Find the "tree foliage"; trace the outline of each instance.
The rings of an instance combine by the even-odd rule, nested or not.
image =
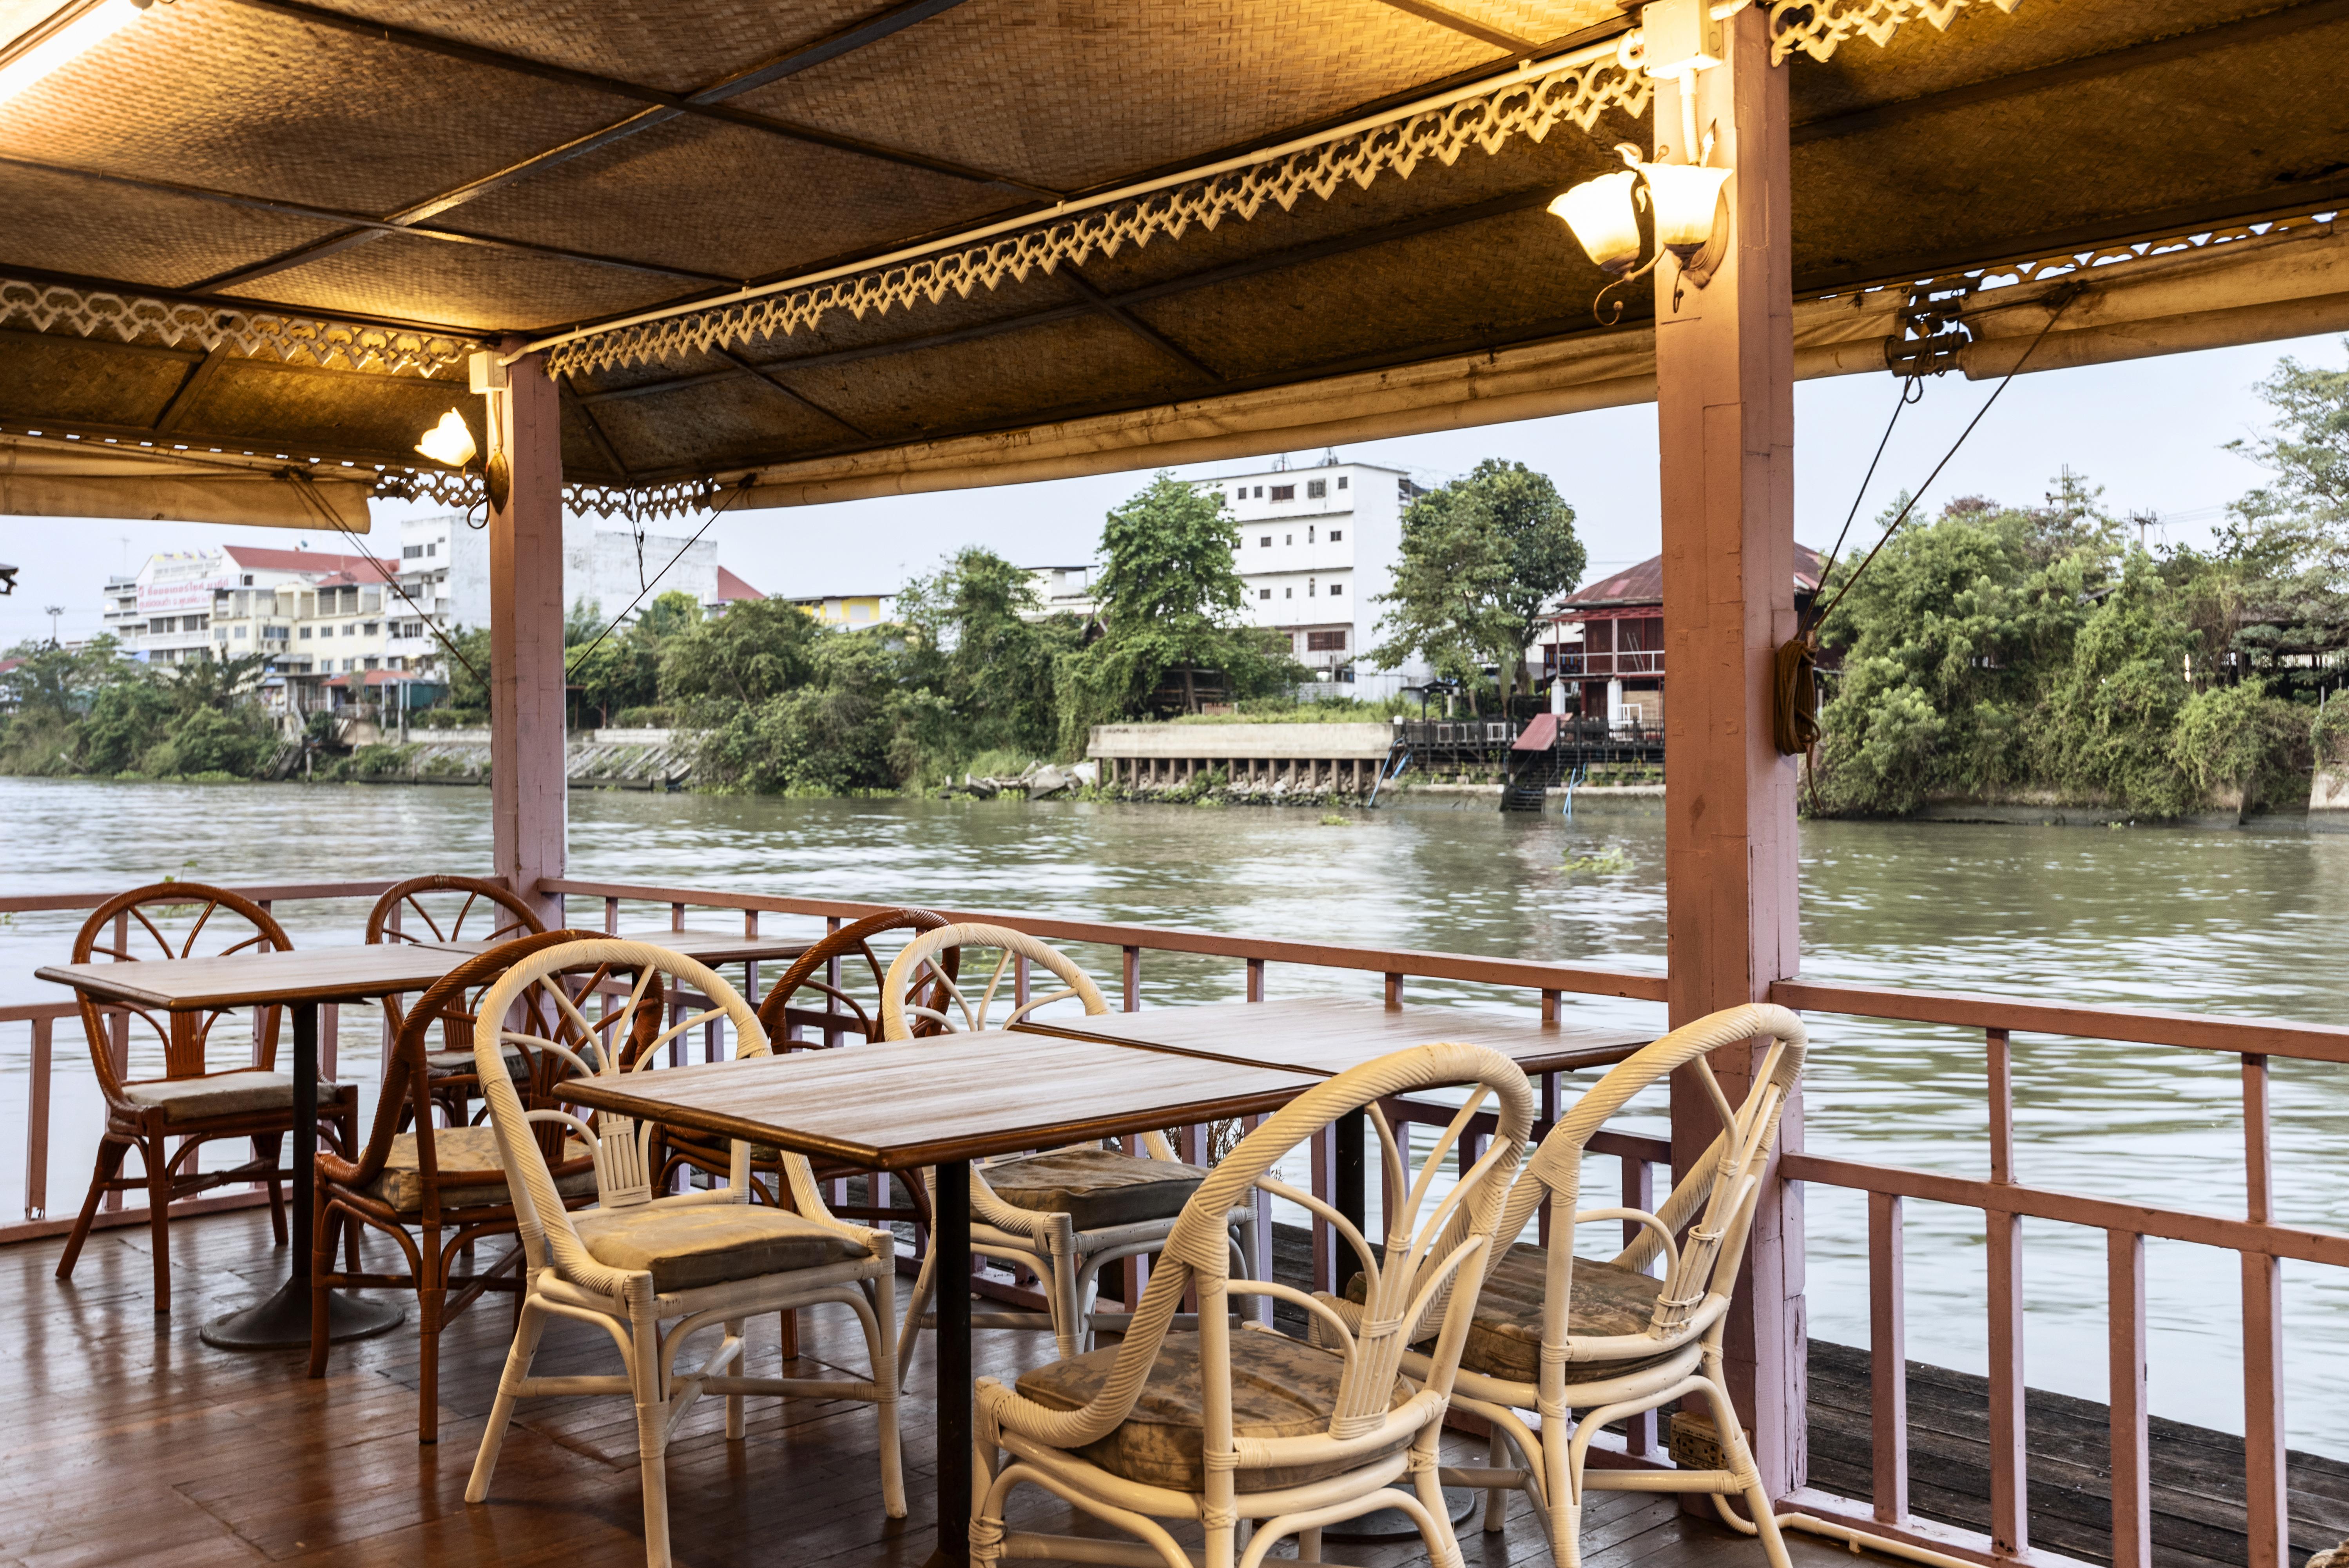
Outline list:
[[[164,668],[126,659],[113,638],[101,636],[78,650],[29,642],[9,651],[16,667],[0,676],[0,704],[12,709],[0,730],[0,771],[62,776],[253,774],[266,761],[275,747],[273,725],[256,699],[263,658],[257,655],[223,661],[197,660]]]
[[[1488,458],[1464,479],[1416,497],[1402,517],[1401,554],[1390,590],[1377,601],[1390,607],[1379,622],[1386,639],[1372,655],[1382,665],[1398,666],[1417,656],[1475,693],[1485,665],[1495,669],[1502,703],[1526,686],[1523,655],[1546,607],[1578,583],[1587,564],[1586,552],[1575,531],[1575,513],[1547,477],[1518,463]]]
[[[1073,615],[1040,616],[1040,602],[1030,573],[990,551],[973,545],[955,553],[929,576],[915,578],[899,595],[899,614],[909,634],[907,678],[939,705],[934,722],[926,725],[931,750],[950,754],[949,761],[991,749],[1049,755],[1056,746],[1058,724],[1054,686],[1056,661],[1083,647],[1084,625]]]

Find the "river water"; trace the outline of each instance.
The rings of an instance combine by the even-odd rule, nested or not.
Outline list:
[[[1216,931],[1660,970],[1663,948],[1662,820],[1656,803],[1580,804],[1575,820],[1500,815],[1489,799],[1402,804],[1324,826],[1317,811],[994,801],[797,800],[606,793],[573,795],[570,865],[581,876],[1200,926]],[[2349,1015],[2349,837],[2286,825],[2232,831],[1828,822],[1803,828],[1804,974],[1816,979],[2331,1022]],[[486,867],[491,854],[486,790],[450,788],[185,786],[0,779],[7,893],[115,889],[166,874],[224,882],[385,877]],[[2240,1076],[2234,1057],[2031,1037],[2015,1043],[2019,1178],[2031,1184],[2221,1213],[2243,1212]],[[1816,1018],[1806,1140],[1812,1151],[1968,1175],[1988,1174],[1982,1041],[1954,1030]],[[2148,1244],[2152,1408],[2179,1420],[2241,1431],[2239,1275],[2231,1254],[2158,1241]],[[2104,1398],[2104,1241],[2098,1233],[2033,1222],[2025,1226],[2028,1372],[2032,1386]],[[1987,1357],[1982,1225],[1972,1212],[1910,1202],[1907,1232],[1909,1356],[1979,1373]],[[2278,1062],[2272,1088],[2277,1207],[2283,1222],[2349,1225],[2349,1068]],[[2341,1271],[2286,1264],[2289,1424],[2293,1445],[2349,1457],[2349,1283]],[[1814,1186],[1806,1196],[1809,1323],[1818,1337],[1867,1344],[1864,1200]],[[61,1027],[53,1211],[77,1202],[96,1127],[78,1029]],[[77,920],[46,913],[0,920],[0,1001],[54,996],[30,970],[65,955]],[[0,1213],[20,1212],[26,1030],[0,1032]],[[1144,1005],[1238,997],[1237,964],[1145,955]],[[300,944],[356,940],[364,905],[296,904],[281,911]],[[1269,995],[1376,995],[1377,976],[1273,967]],[[362,1019],[344,1037],[345,1074],[372,1082],[374,1029]],[[1659,1022],[1657,1007],[1598,1000],[1573,1003],[1568,1016]],[[1413,996],[1477,1007],[1506,1005],[1491,991],[1427,983]],[[1116,974],[1113,954],[1077,952],[1106,984]]]

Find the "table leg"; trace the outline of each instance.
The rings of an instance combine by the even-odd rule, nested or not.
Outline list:
[[[973,1475],[971,1306],[968,1261],[970,1239],[968,1161],[944,1161],[937,1167],[934,1222],[936,1229],[936,1415],[937,1472],[936,1501],[937,1546],[924,1568],[954,1568],[968,1562],[968,1524],[972,1507]]]
[[[290,1005],[293,1026],[293,1122],[291,1135],[292,1200],[288,1232],[293,1253],[291,1278],[264,1300],[212,1321],[200,1332],[202,1341],[216,1347],[243,1350],[306,1347],[310,1344],[317,1109],[318,1006],[315,1002]],[[329,1295],[330,1342],[372,1337],[404,1321],[404,1309],[388,1300],[353,1298],[344,1292]]]
[[[1357,1110],[1339,1117],[1336,1126],[1335,1175],[1333,1202],[1340,1214],[1366,1235],[1366,1160],[1367,1112]],[[1347,1248],[1340,1247],[1341,1274],[1348,1278],[1359,1264],[1346,1256]],[[1342,1280],[1337,1288],[1343,1290]]]

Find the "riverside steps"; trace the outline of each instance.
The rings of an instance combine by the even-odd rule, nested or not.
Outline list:
[[[1322,724],[1176,723],[1097,726],[1091,730],[1086,755],[1101,763],[1102,782],[1141,790],[1182,789],[1217,773],[1230,790],[1279,795],[1345,794],[1368,798],[1389,769],[1395,727],[1382,722]]]

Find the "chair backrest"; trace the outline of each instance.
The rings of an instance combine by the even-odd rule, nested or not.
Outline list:
[[[263,906],[232,891],[195,882],[164,882],[117,894],[90,913],[78,932],[71,962],[128,962],[286,951],[294,946],[284,929]],[[78,995],[80,1014],[98,1080],[110,1101],[120,1102],[119,1086],[130,1078],[128,1070],[135,1023],[142,1023],[161,1045],[167,1079],[202,1076],[208,1070],[206,1050],[214,1025],[234,1008],[198,1013],[158,1013],[145,1008],[124,1007],[110,1027],[105,1012],[87,995]],[[273,1006],[255,1009],[254,1060],[262,1067],[274,1067],[281,1009]]]
[[[386,1167],[398,1134],[413,1132],[422,1198],[421,1219],[437,1223],[441,1207],[440,1176],[431,1110],[429,1057],[436,1027],[445,1042],[461,1037],[470,1049],[483,995],[516,963],[547,948],[579,940],[581,933],[562,931],[526,935],[470,958],[434,982],[408,1011],[386,1057],[377,1111],[368,1140],[353,1161],[321,1151],[322,1166],[332,1179],[357,1187],[373,1181]],[[572,1071],[569,1061],[554,1051],[527,1052],[529,1069],[521,1096],[528,1109],[543,1109],[556,1103],[556,1086]],[[585,1039],[543,993],[532,993],[516,1003],[521,1025],[527,1032],[565,1040],[574,1054]],[[563,1174],[579,1169],[578,1162],[564,1159],[564,1127],[541,1124],[533,1130],[542,1156]],[[477,1216],[481,1211],[475,1203],[467,1212]]]
[[[1007,1027],[1044,1006],[1071,998],[1079,1000],[1089,1016],[1111,1011],[1098,988],[1075,963],[1046,943],[1008,927],[975,923],[944,925],[916,937],[894,959],[882,985],[882,1027],[885,1039],[911,1039],[925,1021],[943,1033]],[[1062,983],[1063,989],[1015,1004],[999,1023],[990,1023],[991,1009],[1007,976],[1020,958],[1041,966]],[[1001,953],[974,1006],[958,979],[959,962],[940,956],[945,950],[993,947]],[[926,1005],[931,998],[952,1006]]]
[[[509,1046],[557,1057],[580,1077],[608,1077],[653,1068],[667,1041],[714,1021],[734,1030],[737,1058],[770,1055],[767,1035],[749,1004],[715,971],[689,957],[641,942],[591,937],[539,947],[506,969],[479,999],[474,1047],[477,1069],[515,1202],[518,1224],[532,1268],[554,1265],[564,1276],[602,1291],[623,1289],[623,1274],[594,1261],[572,1225],[535,1129],[545,1124],[576,1134],[593,1152],[601,1205],[609,1209],[639,1203],[744,1202],[750,1199],[749,1144],[732,1140],[727,1188],[664,1197],[652,1194],[649,1146],[657,1126],[600,1111],[590,1120],[564,1109],[527,1109],[502,1068],[502,1050]],[[786,1150],[780,1161],[798,1213],[828,1225],[853,1231],[830,1214],[807,1160]],[[564,978],[585,974],[591,986],[608,975],[635,975],[625,1002],[593,1019],[583,1011]],[[667,991],[698,992],[709,1006],[654,1030],[639,1027],[646,1017],[657,1025]],[[560,1025],[555,1033],[541,1033],[515,1022],[519,1006],[531,997],[543,997]],[[592,1056],[576,1048],[581,1039],[594,1043]]]
[[[1304,1308],[1319,1342],[1340,1351],[1346,1361],[1330,1428],[1313,1439],[1252,1439],[1240,1461],[1255,1467],[1296,1464],[1314,1457],[1298,1445],[1360,1438],[1396,1421],[1417,1426],[1426,1411],[1394,1408],[1392,1397],[1407,1346],[1435,1326],[1434,1365],[1414,1403],[1448,1399],[1492,1240],[1532,1125],[1535,1097],[1516,1064],[1488,1047],[1447,1042],[1410,1047],[1349,1070],[1307,1091],[1261,1124],[1219,1162],[1183,1209],[1101,1391],[1088,1406],[1054,1416],[1028,1406],[1021,1425],[1057,1447],[1080,1447],[1106,1435],[1129,1415],[1186,1292],[1196,1290],[1208,1477],[1231,1473],[1234,1453],[1227,1298],[1241,1294],[1269,1295]],[[1369,1289],[1356,1326],[1327,1301],[1276,1282],[1233,1278],[1230,1270],[1229,1214],[1259,1187],[1328,1219],[1356,1255]],[[1383,1257],[1332,1205],[1273,1176],[1282,1157],[1340,1118],[1367,1107],[1379,1131],[1392,1179]],[[1406,1164],[1377,1102],[1392,1094],[1463,1085],[1474,1089],[1406,1186]],[[1422,1221],[1445,1157],[1489,1104],[1497,1114],[1489,1147]]]
[[[420,944],[482,940],[497,942],[543,933],[548,928],[526,902],[494,881],[450,874],[434,874],[408,879],[385,891],[371,909],[364,935],[368,944],[396,943]],[[470,1049],[471,1040],[462,1023],[453,1016],[444,1035],[444,1050]],[[382,1000],[388,1024],[396,1033],[401,1026],[405,1010],[400,995],[388,995]]]
[[[759,1005],[759,1016],[773,1049],[786,1051],[818,1043],[792,1039],[795,1026],[857,1035],[868,1042],[883,1038],[879,998],[885,987],[884,968],[872,945],[874,937],[903,929],[918,935],[945,927],[945,918],[925,909],[902,906],[864,916],[821,938],[791,965]],[[830,977],[833,965],[860,958],[873,981],[874,1007],[870,1012],[851,992]],[[915,1003],[936,1011],[946,999],[934,984],[918,988]],[[793,1004],[802,990],[814,990],[823,1002],[823,1011]],[[939,961],[949,982],[957,969],[957,950],[949,949]],[[926,1017],[916,1019],[915,1034],[938,1033],[938,1026]]]
[[[1570,1228],[1554,1225],[1546,1281],[1543,1377],[1563,1379],[1567,1366],[1645,1358],[1718,1327],[1724,1320],[1783,1113],[1804,1068],[1808,1036],[1798,1016],[1780,1006],[1754,1004],[1721,1010],[1671,1032],[1616,1066],[1563,1115],[1529,1162],[1502,1213],[1498,1235],[1505,1240],[1520,1235],[1544,1196],[1550,1199],[1554,1216],[1571,1214],[1578,1222],[1626,1221],[1642,1227],[1637,1239],[1612,1261],[1644,1272],[1661,1254],[1668,1266],[1650,1325],[1640,1335],[1578,1337],[1568,1334],[1573,1259]],[[1614,1207],[1578,1209],[1583,1152],[1590,1138],[1639,1093],[1684,1067],[1692,1068],[1723,1122],[1723,1130],[1656,1212]],[[1742,1105],[1732,1107],[1707,1058],[1711,1051],[1770,1038]]]

